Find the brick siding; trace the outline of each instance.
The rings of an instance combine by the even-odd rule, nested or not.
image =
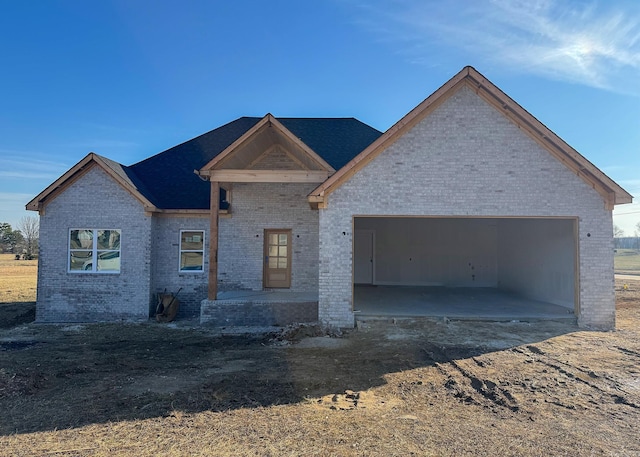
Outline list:
[[[318,212],[311,209],[306,198],[308,194],[316,186],[312,184],[276,183],[235,183],[231,192],[231,217],[220,218],[219,227],[219,269],[218,278],[220,290],[236,290],[240,289],[259,290],[263,289],[263,255],[264,229],[292,229],[292,265],[291,292],[306,292],[317,291],[318,279]]]
[[[357,215],[489,216],[561,216],[578,218],[580,309],[577,318],[580,326],[611,330],[615,324],[615,308],[613,287],[612,220],[610,211],[606,210],[601,196],[505,117],[465,86],[389,147],[329,196],[327,209],[320,209],[319,300],[319,317],[322,322],[336,326],[350,327],[354,325],[352,306],[352,219]]]
[[[44,214],[40,218],[40,241],[36,317],[37,322],[75,322],[131,320],[147,320],[149,313],[151,262],[151,217],[145,216],[141,203],[97,167],[93,167],[47,205]],[[121,229],[121,271],[117,274],[68,273],[69,243],[69,229]]]

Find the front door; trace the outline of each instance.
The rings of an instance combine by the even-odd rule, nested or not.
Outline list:
[[[264,278],[263,280],[265,288],[289,288],[291,284],[291,230],[287,229],[266,229],[264,240]]]

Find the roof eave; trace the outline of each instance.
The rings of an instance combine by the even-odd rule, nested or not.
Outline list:
[[[396,141],[399,137],[438,107],[463,85],[467,85],[486,101],[500,111],[509,119],[592,187],[602,196],[608,209],[612,209],[614,205],[632,202],[632,196],[625,190],[512,99],[472,67],[467,66],[433,93],[401,119],[364,150],[308,195],[308,201],[313,207],[326,205],[326,198],[365,165]]]
[[[25,206],[26,210],[37,211],[42,215],[47,204],[61,192],[95,166],[99,167],[141,203],[144,208],[145,212],[152,212],[158,209],[141,193],[133,186],[127,182],[104,160],[97,154],[91,152],[82,159],[55,181],[33,199]]]

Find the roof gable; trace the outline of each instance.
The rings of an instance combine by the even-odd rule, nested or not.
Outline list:
[[[97,166],[112,178],[133,196],[142,204],[146,211],[152,211],[156,208],[144,194],[149,192],[132,170],[116,162],[94,153],[90,153],[33,199],[26,206],[27,210],[39,211],[43,215],[47,203],[52,200],[69,186],[80,178],[92,168]]]
[[[200,174],[207,175],[214,170],[231,169],[250,169],[252,165],[261,159],[265,153],[269,152],[273,146],[279,145],[291,160],[299,163],[301,169],[326,171],[331,173],[335,171],[328,163],[307,145],[292,133],[270,114],[267,114],[255,125],[200,169]]]
[[[462,87],[468,87],[517,126],[593,188],[602,196],[608,209],[612,209],[615,204],[631,202],[632,197],[621,187],[514,101],[472,67],[465,67],[457,74],[401,119],[375,141],[327,180],[310,193],[308,198],[311,205],[315,207],[324,207],[327,202],[326,197],[335,190],[428,115]]]

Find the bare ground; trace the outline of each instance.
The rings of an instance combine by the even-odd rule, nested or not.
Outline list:
[[[370,456],[377,455],[640,455],[640,281],[616,282],[617,330],[613,332],[586,332],[567,322],[487,322],[432,320],[365,323],[339,338],[318,335],[315,329],[303,328],[289,333],[262,337],[222,336],[206,329],[154,324],[71,325],[61,326],[22,324],[0,329],[0,455],[254,455],[258,456],[309,455]]]

